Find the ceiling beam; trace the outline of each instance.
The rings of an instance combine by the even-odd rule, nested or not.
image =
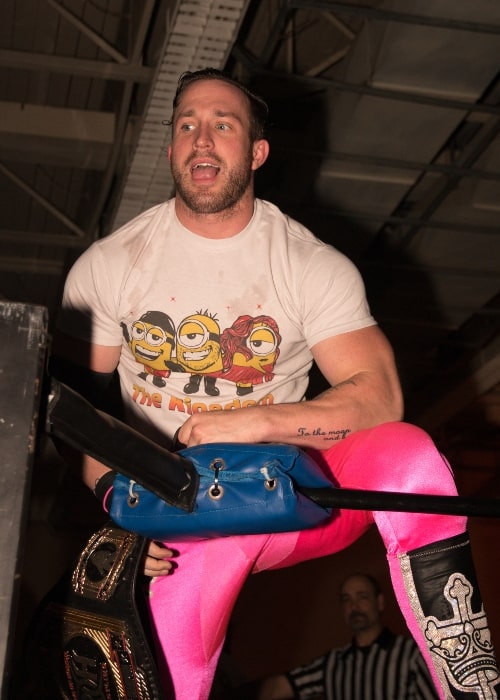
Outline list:
[[[57,166],[102,171],[107,167],[110,151],[115,141],[115,131],[116,117],[114,113],[51,107],[0,101],[0,111],[2,118],[0,125],[0,159],[5,162],[16,163],[40,163]],[[122,143],[127,148],[131,141],[132,125],[128,123]]]
[[[124,81],[132,80],[137,83],[146,84],[152,81],[153,75],[153,69],[142,65],[85,59],[71,57],[5,49],[0,49],[0,64],[3,68],[32,71],[37,73],[44,72],[105,80]]]
[[[337,2],[333,0],[287,0],[286,4],[289,10],[295,10],[299,9],[325,11],[360,16],[364,18],[386,22],[394,22],[462,31],[477,32],[475,33],[500,35],[500,24],[481,22],[429,15],[422,15],[414,13],[408,13],[358,4]],[[471,15],[474,16],[474,9],[471,4]]]
[[[500,172],[471,167],[467,168],[460,165],[436,162],[413,161],[413,160],[367,154],[353,153],[324,149],[304,148],[289,140],[284,140],[281,144],[277,139],[277,135],[273,134],[272,154],[279,153],[289,160],[298,157],[306,159],[327,161],[328,160],[359,164],[363,166],[370,165],[383,168],[393,168],[413,171],[417,173],[432,173],[450,175],[458,175],[463,178],[470,178],[494,181],[500,181]]]
[[[67,8],[56,0],[46,0],[47,3],[55,10],[67,21],[103,51],[106,53],[118,63],[127,64],[127,58],[99,34]]]
[[[97,111],[62,108],[10,102],[0,102],[0,110],[2,117],[0,124],[0,133],[31,135],[74,140],[98,142],[109,144],[114,142],[115,118],[114,113]]]
[[[375,97],[392,101],[431,106],[460,111],[473,114],[491,114],[500,115],[500,105],[462,100],[444,96],[448,93],[443,92],[441,97],[416,91],[392,88],[380,87],[368,83],[357,84],[329,77],[307,76],[296,73],[288,73],[282,70],[275,70],[263,67],[263,53],[257,58],[241,45],[235,45],[232,50],[233,57],[244,65],[249,72],[257,76],[279,82],[284,85],[287,83],[316,91],[331,89],[336,91]]]
[[[433,219],[428,221],[421,220],[417,217],[397,216],[390,215],[373,211],[353,210],[343,209],[333,206],[321,206],[314,203],[311,205],[301,203],[301,207],[305,211],[313,212],[324,217],[336,217],[340,219],[363,221],[369,223],[379,223],[381,226],[386,224],[399,225],[417,225],[430,230],[444,230],[486,235],[499,236],[499,229],[498,225],[485,225],[472,223],[468,224],[460,222],[451,222]],[[283,195],[280,201],[284,203],[289,207],[293,207],[297,202],[293,197],[288,200]]]
[[[15,243],[19,246],[25,245],[30,246],[41,246],[60,247],[64,249],[84,249],[89,245],[90,241],[73,235],[61,234],[52,234],[45,232],[38,232],[19,230],[14,230],[0,229],[0,242],[5,243]]]
[[[85,232],[79,226],[60,210],[56,207],[30,185],[4,165],[0,163],[0,172],[15,185],[30,196],[36,202],[78,236],[85,238]]]
[[[101,171],[105,169],[109,153],[110,144],[79,140],[71,140],[63,138],[52,138],[36,135],[0,133],[0,161],[11,164],[23,164],[59,167],[95,171]]]
[[[118,164],[127,141],[127,134],[131,125],[131,107],[133,102],[135,86],[132,80],[124,83],[116,118],[114,142],[110,152],[98,195],[93,208],[93,213],[88,228],[90,235],[97,236],[102,233],[105,225],[103,213],[113,186],[114,181],[117,177]],[[141,4],[140,12],[130,57],[132,63],[139,63],[143,54],[155,7],[155,0],[144,0]]]
[[[400,246],[407,249],[412,240],[420,233],[422,228],[429,222],[452,191],[456,189],[461,177],[457,172],[447,177],[438,183],[437,191],[433,193],[432,198],[423,211],[418,213],[419,224],[411,227],[400,240]],[[497,137],[500,131],[500,117],[490,119],[487,123],[482,125],[480,130],[469,143],[467,148],[456,160],[461,167],[467,169],[472,167],[488,149]],[[410,201],[413,194],[410,189],[404,199]]]
[[[23,257],[16,257],[0,256],[0,271],[5,272],[12,272],[18,274],[39,274],[51,276],[60,276],[65,273],[64,261],[55,261],[50,259]]]

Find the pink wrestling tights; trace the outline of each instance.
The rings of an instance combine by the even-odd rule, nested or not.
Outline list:
[[[150,608],[159,643],[175,688],[175,700],[207,700],[232,609],[246,577],[262,570],[290,566],[305,560],[331,554],[347,547],[375,522],[386,547],[394,589],[406,621],[427,660],[429,656],[407,600],[396,557],[410,550],[465,532],[466,518],[440,515],[344,510],[334,514],[325,525],[299,532],[224,538],[187,543],[165,543],[179,553],[174,574],[154,580],[151,585]],[[403,423],[387,423],[372,429],[357,432],[324,452],[314,454],[340,487],[447,495],[457,495],[450,468],[427,434],[415,426]]]

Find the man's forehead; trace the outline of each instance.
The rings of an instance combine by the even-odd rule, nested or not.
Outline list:
[[[224,81],[215,79],[207,79],[194,82],[185,88],[184,92],[180,95],[176,113],[192,112],[199,101],[211,106],[213,110],[223,112],[237,109],[247,115],[249,112],[249,101],[247,97],[238,87]]]
[[[361,592],[367,592],[374,593],[374,589],[372,584],[368,579],[363,576],[352,576],[345,581],[342,586],[341,591],[341,595],[345,595],[350,593]]]

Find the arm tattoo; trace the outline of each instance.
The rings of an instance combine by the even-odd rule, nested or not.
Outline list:
[[[322,437],[326,441],[339,441],[345,438],[348,434],[352,432],[351,429],[344,428],[333,430],[325,430],[321,427],[317,427],[313,429],[309,429],[304,427],[298,427],[298,437]]]
[[[352,431],[350,428],[328,429],[326,430],[319,426],[312,429],[304,427],[298,427],[298,437],[321,437],[326,442],[330,442],[339,441],[346,438]],[[324,392],[324,394],[335,391],[346,385],[350,385],[357,386],[356,381],[351,378],[332,386]]]

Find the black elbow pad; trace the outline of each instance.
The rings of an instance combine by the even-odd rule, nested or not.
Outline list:
[[[97,372],[86,367],[77,364],[65,358],[53,354],[49,360],[49,375],[71,388],[90,402],[94,407],[116,413],[111,409],[113,402],[113,390],[114,380],[116,376],[114,372],[109,373]]]

